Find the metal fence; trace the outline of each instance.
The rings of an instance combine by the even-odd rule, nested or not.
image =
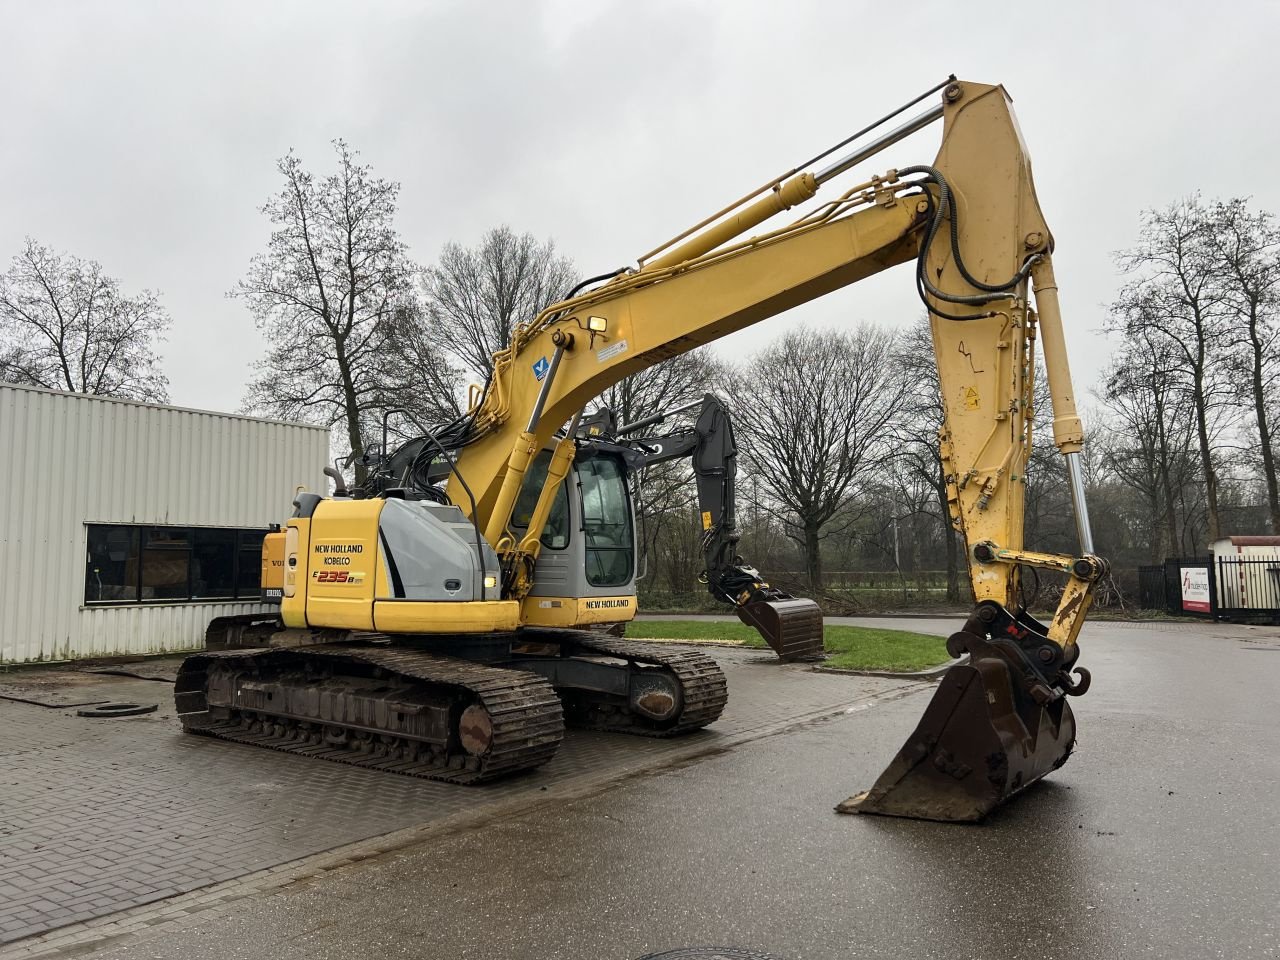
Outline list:
[[[1166,609],[1166,590],[1164,565],[1138,566],[1139,606],[1144,609],[1157,610]]]
[[[1265,618],[1280,623],[1280,558],[1217,557],[1216,566],[1216,594],[1215,615],[1222,619],[1246,619]]]
[[[1162,609],[1173,615],[1226,620],[1268,620],[1280,624],[1280,558],[1261,558],[1226,556],[1167,559],[1164,565],[1139,566],[1139,603],[1145,609]]]

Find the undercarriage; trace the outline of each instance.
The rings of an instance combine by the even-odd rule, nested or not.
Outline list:
[[[397,773],[463,784],[478,783],[539,766],[555,755],[567,722],[576,727],[658,737],[676,736],[702,728],[718,719],[728,698],[724,676],[715,661],[705,655],[573,630],[529,630],[488,637],[409,637],[330,630],[276,630],[266,637],[266,624],[248,619],[211,626],[211,650],[184,660],[175,689],[175,701],[184,728],[189,732]]]

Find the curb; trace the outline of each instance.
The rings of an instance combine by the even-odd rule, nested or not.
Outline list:
[[[696,639],[670,638],[624,637],[620,639],[628,639],[643,643],[662,643],[675,645],[704,646],[738,649],[750,652],[772,652],[768,646],[760,647],[752,647],[740,642],[700,638]]]
[[[953,667],[968,662],[968,654],[923,671],[907,672],[899,672],[876,670],[859,670],[820,666],[815,666],[811,668],[813,672],[876,677],[895,679],[926,681],[933,681],[939,679],[949,670]]]

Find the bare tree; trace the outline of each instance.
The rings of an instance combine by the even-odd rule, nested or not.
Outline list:
[[[1039,550],[1072,555],[1079,549],[1066,469],[1065,461],[1052,440],[1052,405],[1043,363],[1037,357],[1033,387],[1031,444],[1024,479],[1025,494],[1023,512],[1024,542]],[[1082,461],[1087,496],[1094,485],[1091,474],[1096,464],[1095,453],[1086,440]],[[1104,535],[1099,531],[1098,542],[1105,543]],[[1022,585],[1025,590],[1028,585],[1024,580]]]
[[[0,380],[54,389],[155,402],[167,402],[168,379],[160,372],[156,348],[171,322],[156,293],[146,289],[133,297],[123,294],[118,280],[106,275],[99,263],[55,252],[29,238],[6,272],[0,276]]]
[[[1189,398],[1174,375],[1174,349],[1167,339],[1138,335],[1128,340],[1104,376],[1103,399],[1111,419],[1112,430],[1103,442],[1105,463],[1129,488],[1144,497],[1148,510],[1141,522],[1147,531],[1148,557],[1153,564],[1165,556],[1182,554],[1184,539],[1179,526],[1180,505],[1184,501],[1183,492],[1197,469],[1195,417]]]
[[[1219,538],[1221,531],[1219,479],[1214,441],[1216,421],[1234,405],[1235,392],[1229,374],[1228,360],[1235,343],[1223,289],[1221,264],[1213,249],[1211,225],[1205,209],[1197,196],[1162,209],[1145,212],[1138,245],[1118,256],[1120,267],[1131,277],[1112,308],[1112,323],[1130,339],[1144,337],[1167,344],[1170,369],[1190,397],[1203,473],[1210,540]]]
[[[1277,312],[1280,307],[1280,229],[1271,213],[1249,211],[1246,199],[1236,199],[1215,203],[1209,213],[1209,241],[1221,269],[1225,302],[1237,326],[1243,333],[1241,363],[1257,430],[1262,473],[1266,490],[1270,523],[1273,532],[1280,534],[1280,490],[1273,447],[1273,422],[1269,415],[1268,386],[1273,383],[1280,368],[1280,330],[1277,323]]]
[[[1162,548],[1163,543],[1177,544],[1176,513],[1172,499],[1166,495],[1167,462],[1162,455],[1156,408],[1151,394],[1141,389],[1139,384],[1128,383],[1123,371],[1114,371],[1108,375],[1105,399],[1113,428],[1098,438],[1106,466],[1142,503],[1141,517],[1147,544],[1147,562],[1154,564],[1170,554]],[[1162,530],[1167,528],[1168,534],[1162,538]]]
[[[799,329],[789,332],[759,353],[736,374],[736,395],[754,398],[755,415],[738,421],[748,460],[788,523],[788,535],[803,545],[806,570],[812,589],[822,589],[821,543],[828,524],[847,505],[858,481],[876,483],[875,472],[894,454],[894,433],[906,388],[905,379],[893,364],[895,337],[873,326],[863,325],[850,334]]]
[[[946,598],[950,603],[961,600],[959,535],[950,518],[945,470],[941,456],[938,433],[944,420],[937,366],[928,319],[922,316],[907,332],[895,357],[907,387],[901,424],[903,442],[900,448],[899,467],[906,473],[928,484],[933,493],[932,514],[937,518],[943,532],[947,580]]]
[[[285,185],[262,209],[274,227],[267,250],[253,258],[247,275],[230,294],[246,300],[270,347],[248,389],[247,407],[276,416],[306,419],[342,429],[354,458],[362,456],[382,410],[403,405],[404,370],[398,381],[389,358],[406,343],[404,325],[420,318],[413,287],[414,268],[394,224],[399,184],[374,176],[369,166],[357,163],[358,154],[341,140],[334,141],[338,170],[322,179],[311,174],[292,151],[277,164]],[[356,460],[356,481],[364,481],[366,469]]]
[[[613,409],[620,425],[635,422],[686,403],[698,400],[722,379],[723,369],[713,354],[704,348],[673,357],[630,376],[605,390],[598,398],[599,405]]]
[[[515,324],[533,319],[545,307],[563,298],[580,278],[571,260],[557,255],[553,241],[538,242],[530,233],[517,235],[504,224],[488,231],[476,247],[468,248],[452,242],[444,247],[438,264],[422,272],[421,289],[428,319],[439,329],[454,354],[475,375],[486,381],[492,371],[492,354],[508,345]]]
[[[389,415],[389,436],[401,440],[420,437],[424,426],[432,427],[454,419],[464,413],[460,388],[462,373],[449,359],[440,344],[440,335],[426,319],[419,303],[412,303],[396,313],[390,321],[381,362],[382,398],[380,405],[384,411],[403,411]]]

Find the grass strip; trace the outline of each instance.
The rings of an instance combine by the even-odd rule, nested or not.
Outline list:
[[[832,655],[825,665],[845,669],[898,671],[905,672],[927,669],[950,660],[943,638],[905,631],[888,629],[829,625],[824,628],[824,649]],[[734,643],[751,648],[767,648],[765,641],[753,628],[735,622],[700,620],[640,620],[627,624],[626,637],[638,639],[678,640],[711,640]]]

